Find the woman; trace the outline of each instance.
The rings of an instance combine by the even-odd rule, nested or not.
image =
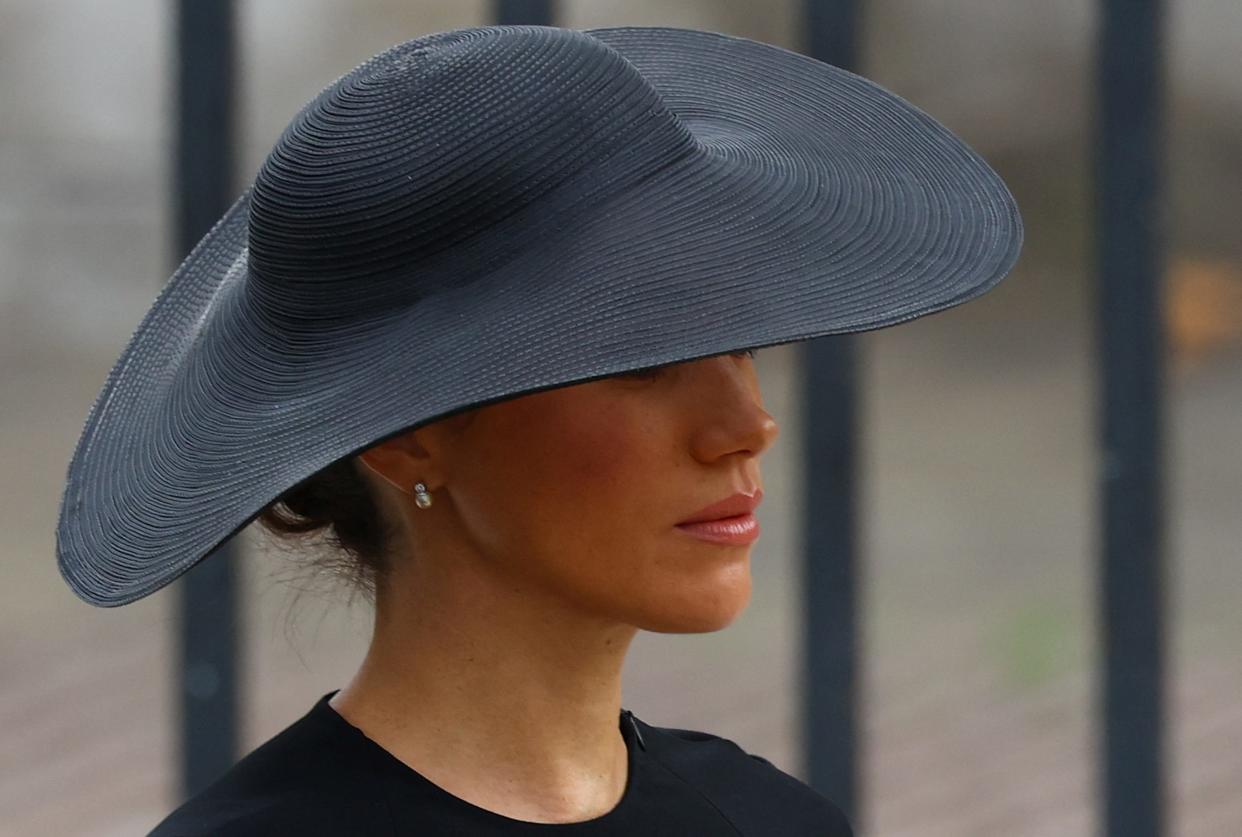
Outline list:
[[[485,27],[425,36],[385,51],[329,86],[291,122],[244,195],[181,265],[142,322],[95,403],[70,466],[58,530],[58,565],[72,589],[93,605],[120,606],[164,587],[254,518],[279,535],[328,534],[375,602],[374,638],[355,677],[158,824],[152,835],[350,834],[843,835],[851,828],[832,803],[757,755],[711,733],[650,726],[620,707],[622,663],[634,633],[720,631],[746,607],[762,480],[758,462],[779,432],[763,405],[753,361],[754,348],[889,325],[959,304],[993,287],[1012,267],[1021,243],[1021,222],[1009,191],[982,159],[926,114],[864,79],[774,46],[709,32],[633,27],[582,32],[548,27]]]

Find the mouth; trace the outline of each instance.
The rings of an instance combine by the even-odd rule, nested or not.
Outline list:
[[[677,526],[726,520],[751,515],[762,501],[763,493],[761,489],[756,488],[751,494],[737,492],[700,510],[682,521]]]
[[[693,537],[708,542],[725,545],[748,545],[754,543],[760,535],[760,527],[757,519],[751,511],[740,515],[718,519],[677,524],[675,528]]]

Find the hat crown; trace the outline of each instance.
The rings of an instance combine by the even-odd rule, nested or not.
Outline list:
[[[364,63],[326,88],[287,126],[255,178],[249,221],[250,268],[254,281],[281,287],[389,274],[426,261],[472,238],[489,250],[502,246],[486,234],[559,188],[563,191],[554,208],[568,212],[571,203],[595,200],[692,149],[697,141],[638,70],[610,46],[579,31],[539,26],[497,26],[434,34],[400,44]]]

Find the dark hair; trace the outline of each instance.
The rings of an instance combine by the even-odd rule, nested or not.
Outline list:
[[[376,584],[390,569],[395,534],[353,457],[347,457],[331,464],[287,490],[260,512],[255,520],[278,541],[300,546],[327,544],[329,550],[313,552],[312,564],[323,573],[343,579],[373,602]]]

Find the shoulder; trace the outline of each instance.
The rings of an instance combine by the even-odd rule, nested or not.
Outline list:
[[[321,818],[310,815],[298,800],[266,800],[252,805],[225,803],[221,804],[214,800],[194,798],[171,813],[149,833],[147,837],[265,837],[277,834],[322,835],[348,832],[340,830],[342,824],[331,826]]]
[[[296,834],[303,835],[376,833],[376,828],[359,827],[384,809],[382,801],[378,809],[371,797],[365,764],[354,764],[348,750],[341,748],[309,718],[302,718],[257,747],[199,793],[183,802],[154,827],[147,837],[264,837],[275,834]]]
[[[825,837],[853,837],[852,827],[841,809],[829,799],[760,755],[749,753],[734,741],[705,731],[652,726],[636,718],[648,752],[667,769],[700,792],[744,833],[770,833],[778,818],[782,832],[792,835],[813,833]]]

